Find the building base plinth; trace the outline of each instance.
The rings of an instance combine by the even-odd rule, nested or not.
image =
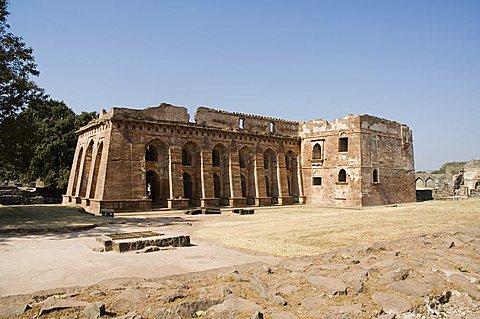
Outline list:
[[[282,197],[278,197],[278,204],[281,205],[293,205],[293,196],[280,196]]]
[[[174,210],[178,210],[185,209],[189,207],[189,199],[167,199],[168,203],[168,208]]]
[[[270,206],[272,202],[272,198],[270,197],[255,197],[255,206]]]
[[[243,197],[238,197],[240,198],[229,198],[229,206],[234,207],[245,207],[247,204],[247,198]]]
[[[202,208],[211,207],[218,207],[220,199],[218,198],[200,198],[200,205]]]

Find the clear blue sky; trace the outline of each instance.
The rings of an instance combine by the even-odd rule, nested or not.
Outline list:
[[[242,1],[120,1],[13,0],[10,6],[12,32],[23,37],[29,46],[33,47],[41,75],[37,81],[54,99],[63,100],[77,112],[97,110],[115,105],[140,108],[165,102],[188,107],[192,115],[197,105],[303,121],[316,118],[331,120],[352,113],[377,115],[408,124],[413,129],[416,165],[416,170],[435,169],[446,161],[480,158],[480,1],[417,1]]]

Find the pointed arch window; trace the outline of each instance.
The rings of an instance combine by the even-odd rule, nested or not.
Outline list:
[[[312,154],[312,158],[315,160],[320,160],[322,157],[321,152],[321,148],[320,144],[316,143],[313,147]]]

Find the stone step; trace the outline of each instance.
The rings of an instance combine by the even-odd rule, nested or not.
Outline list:
[[[123,234],[112,234],[111,236],[107,235],[100,236],[96,238],[97,243],[102,247],[104,251],[110,251],[123,252],[141,250],[148,246],[163,247],[185,247],[190,246],[190,236],[185,235],[169,236],[162,234],[148,236],[148,234],[144,237],[132,236],[137,234],[135,233],[127,233]]]

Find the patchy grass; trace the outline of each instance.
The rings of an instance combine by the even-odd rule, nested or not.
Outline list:
[[[480,199],[475,199],[457,201],[436,201],[399,205],[395,207],[376,207],[356,209],[345,209],[310,206],[278,207],[263,209],[257,209],[254,215],[242,216],[226,216],[196,225],[194,237],[201,238],[223,244],[230,247],[245,249],[262,254],[289,257],[314,255],[337,248],[360,244],[368,244],[376,241],[391,240],[422,235],[423,234],[458,230],[463,227],[480,226]]]
[[[95,227],[99,224],[104,223],[100,218],[80,211],[76,208],[72,208],[59,205],[21,205],[17,206],[0,206],[0,233],[32,233],[57,232],[88,229]]]

